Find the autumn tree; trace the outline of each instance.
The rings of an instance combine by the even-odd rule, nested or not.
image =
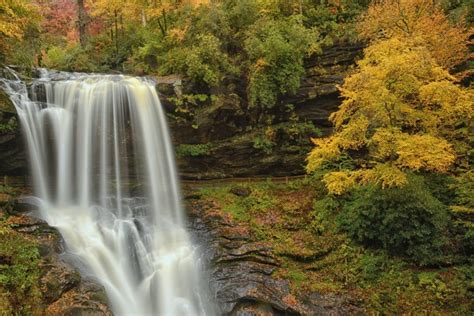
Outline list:
[[[359,184],[377,183],[384,187],[404,186],[407,182],[407,170],[446,173],[456,160],[457,154],[453,144],[453,126],[464,120],[470,121],[473,114],[473,92],[457,86],[452,76],[437,63],[429,48],[420,45],[418,40],[394,38],[377,42],[365,50],[365,58],[358,63],[358,71],[346,79],[340,90],[344,100],[338,111],[332,114],[330,118],[335,127],[335,133],[330,137],[313,140],[316,145],[308,157],[307,171],[312,172],[326,168],[332,170],[323,177],[328,189],[333,194],[341,194]]]
[[[84,0],[77,0],[77,28],[78,30],[80,43],[82,47],[84,47],[86,43],[87,33],[87,26],[88,22],[87,19],[87,15],[85,7]]]
[[[412,41],[417,41],[419,46],[423,46],[430,50],[432,55],[439,65],[449,69],[467,59],[467,48],[466,44],[468,33],[461,19],[457,25],[453,25],[448,19],[438,1],[432,0],[383,0],[379,1],[374,1],[369,7],[358,26],[359,33],[363,39],[371,40],[371,41],[391,38],[396,37],[402,40],[408,39]]]
[[[77,41],[77,35],[74,23],[77,17],[75,2],[72,0],[35,0],[36,4],[41,7],[41,14],[42,18],[41,23],[41,27],[43,35],[43,41],[46,47],[46,48],[51,45],[56,45],[61,43]]]
[[[4,57],[10,46],[10,42],[15,40],[18,41],[23,39],[26,31],[30,28],[33,28],[37,26],[38,16],[36,9],[29,1],[21,0],[2,0],[0,3],[0,54]]]

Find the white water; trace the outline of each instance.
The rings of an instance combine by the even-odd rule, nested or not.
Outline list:
[[[36,194],[40,201],[41,216],[52,226],[57,227],[65,240],[67,252],[80,260],[83,266],[105,286],[114,314],[123,315],[211,315],[215,312],[201,277],[202,273],[197,247],[192,242],[185,228],[178,179],[166,121],[153,83],[147,80],[115,75],[74,75],[72,79],[52,81],[44,70],[42,77],[34,83],[29,95],[26,87],[17,77],[10,80],[3,80],[3,85],[15,104],[27,142]],[[135,184],[143,184],[142,198],[136,198],[129,190]],[[37,100],[45,97],[35,93],[42,88],[47,100]]]

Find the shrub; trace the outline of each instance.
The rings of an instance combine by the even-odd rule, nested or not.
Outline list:
[[[212,144],[208,143],[206,144],[182,144],[176,147],[176,155],[179,157],[191,157],[208,156],[210,155],[212,148]]]
[[[319,45],[319,34],[315,28],[306,28],[303,24],[300,16],[293,16],[289,18],[278,20],[263,18],[257,21],[249,30],[243,46],[251,64],[249,68],[248,98],[250,107],[273,108],[277,103],[277,98],[279,94],[295,93],[300,85],[300,80],[305,71],[304,66],[304,58],[322,50]]]
[[[92,48],[83,48],[78,45],[72,45],[67,47],[55,46],[50,47],[44,57],[43,63],[46,67],[59,70],[71,71],[94,72],[102,70],[98,64],[100,59],[105,58],[102,54],[98,59],[90,58],[88,54]]]
[[[460,234],[461,248],[466,255],[474,256],[474,181],[474,171],[472,170],[466,172],[457,178],[456,179],[455,183],[452,184],[455,194],[453,201],[453,205],[450,205],[455,221],[458,235]]]
[[[389,253],[407,257],[422,265],[434,264],[438,263],[442,255],[442,248],[445,243],[445,234],[450,218],[446,207],[430,193],[421,177],[409,176],[409,182],[406,186],[399,188],[382,189],[375,185],[364,187],[354,192],[351,200],[343,204],[342,211],[339,215],[338,220],[340,227],[344,230],[356,241],[368,246],[386,249]]]

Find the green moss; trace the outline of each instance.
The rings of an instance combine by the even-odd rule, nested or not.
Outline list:
[[[17,112],[16,111],[15,107],[10,99],[10,98],[1,88],[0,91],[0,112],[6,112],[11,114],[15,114]]]
[[[176,155],[179,157],[193,157],[204,156],[208,156],[212,153],[211,152],[213,145],[209,143],[205,144],[181,144],[176,147]]]
[[[288,277],[294,282],[295,282],[297,286],[298,286],[308,279],[308,275],[303,272],[304,271],[294,270],[290,270],[288,273]]]
[[[273,140],[265,135],[259,135],[254,138],[253,143],[253,147],[256,149],[261,149],[264,153],[269,154],[272,152],[273,148],[276,144]]]
[[[41,293],[39,287],[40,270],[39,267],[40,259],[37,244],[18,233],[3,222],[0,225],[0,263],[0,309],[7,314],[19,314],[23,315],[38,314],[41,300]]]
[[[0,123],[0,134],[9,133],[16,131],[18,127],[18,124],[16,118],[12,117],[7,123]]]

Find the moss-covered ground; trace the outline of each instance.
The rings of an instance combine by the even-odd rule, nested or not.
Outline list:
[[[14,229],[18,224],[19,217],[15,217],[9,216],[5,210],[9,208],[9,202],[18,192],[11,188],[0,185],[0,315],[40,315],[42,311],[41,300],[41,293],[39,284],[39,280],[41,276],[40,265],[40,259],[37,242],[28,235],[19,233]]]
[[[250,229],[255,240],[272,243],[275,254],[281,263],[281,267],[275,272],[275,276],[290,280],[292,291],[296,295],[313,291],[325,294],[331,293],[345,296],[361,307],[369,314],[431,314],[468,315],[473,311],[474,267],[467,265],[459,265],[435,268],[421,268],[394,256],[390,256],[382,251],[367,249],[350,241],[335,225],[327,224],[322,228],[317,220],[320,215],[313,205],[319,198],[315,184],[306,179],[279,183],[270,182],[208,185],[199,189],[201,198],[217,205],[225,212],[231,215],[234,220],[244,224]]]

